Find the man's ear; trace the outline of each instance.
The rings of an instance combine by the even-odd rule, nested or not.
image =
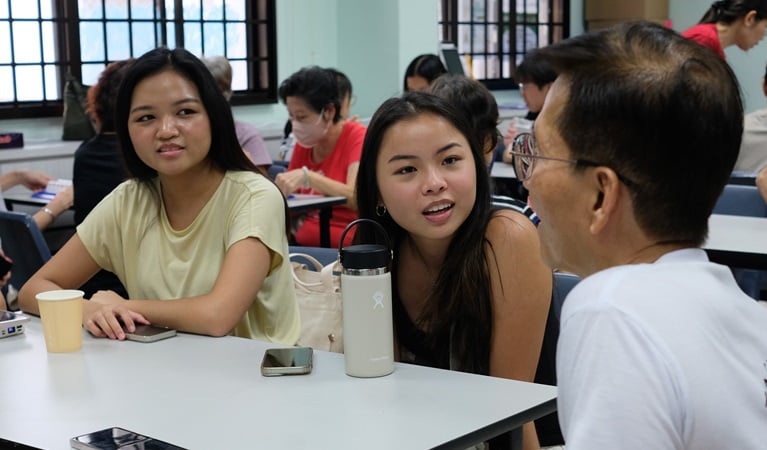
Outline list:
[[[592,209],[589,231],[595,235],[601,233],[610,222],[616,218],[621,201],[625,201],[621,197],[625,192],[626,187],[622,184],[615,171],[607,167],[600,166],[593,169],[592,180],[593,180],[592,187],[595,193],[595,200]]]
[[[747,27],[751,27],[757,24],[758,21],[757,16],[757,12],[754,10],[750,10],[743,18],[744,23]]]

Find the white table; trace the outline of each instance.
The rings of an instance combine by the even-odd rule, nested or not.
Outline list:
[[[733,267],[767,270],[767,218],[712,214],[709,220],[709,236],[703,248],[708,252],[710,260]]]
[[[0,339],[0,437],[52,450],[69,448],[70,437],[115,425],[192,449],[395,449],[462,448],[517,427],[555,410],[556,387],[401,364],[397,364],[394,373],[383,378],[359,379],[345,375],[342,354],[315,352],[314,369],[311,375],[269,378],[260,376],[260,363],[265,349],[276,345],[234,337],[214,338],[187,334],[150,344],[93,339],[84,331],[83,349],[75,353],[47,354],[39,319],[33,318],[23,335]]]
[[[495,161],[491,169],[491,178],[502,179],[517,179],[513,164],[509,164],[499,161]]]

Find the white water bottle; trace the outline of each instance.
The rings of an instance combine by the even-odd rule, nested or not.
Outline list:
[[[340,261],[342,266],[341,287],[343,302],[343,320],[345,371],[347,375],[358,377],[378,377],[388,375],[394,371],[392,300],[391,276],[389,270],[391,259],[391,251],[387,246],[378,244],[355,244],[340,249]],[[347,231],[356,224],[363,221],[372,223],[379,226],[376,222],[366,219],[358,219],[347,226],[341,237],[341,244]]]

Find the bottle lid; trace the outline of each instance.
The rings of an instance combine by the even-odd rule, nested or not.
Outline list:
[[[340,250],[340,261],[344,269],[352,269],[356,270],[367,269],[375,269],[384,267],[388,267],[392,255],[386,246],[379,244],[358,244],[345,247]]]

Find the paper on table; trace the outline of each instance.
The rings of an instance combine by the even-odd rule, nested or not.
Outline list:
[[[68,179],[57,179],[49,181],[45,189],[37,192],[32,195],[31,197],[46,200],[51,200],[55,197],[57,193],[63,190],[72,185],[72,180]]]

